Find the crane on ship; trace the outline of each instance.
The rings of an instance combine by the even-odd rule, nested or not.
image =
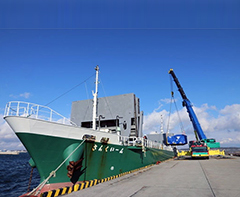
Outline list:
[[[190,121],[191,121],[193,126],[196,139],[196,141],[190,141],[189,143],[190,151],[193,157],[193,150],[195,149],[204,150],[200,148],[207,147],[207,149],[216,148],[220,148],[220,143],[215,140],[216,139],[210,138],[210,139],[206,137],[205,133],[203,131],[195,113],[192,107],[192,105],[190,101],[187,97],[180,83],[173,70],[174,69],[170,69],[169,72],[173,79],[183,100],[182,103],[183,107],[186,107],[187,111],[189,115]],[[219,153],[221,151],[217,151],[217,153],[215,152],[212,153],[212,155],[215,155]],[[201,155],[202,154],[201,156],[204,155],[202,151]],[[206,155],[206,157],[209,157],[209,155]],[[195,154],[198,155],[199,157],[199,154]]]

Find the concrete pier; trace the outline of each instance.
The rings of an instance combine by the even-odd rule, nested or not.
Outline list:
[[[86,197],[93,196],[104,197],[108,196],[125,197],[153,197],[157,196],[172,197],[189,197],[236,197],[240,196],[240,157],[230,157],[222,159],[216,158],[211,158],[208,160],[193,160],[189,159],[181,160],[172,160],[155,165],[149,168],[117,178],[107,182],[105,182],[89,188],[68,194],[67,197],[79,197],[77,196]]]

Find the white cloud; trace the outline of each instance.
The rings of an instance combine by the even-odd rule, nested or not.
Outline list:
[[[10,97],[15,98],[22,98],[20,97],[28,99],[31,95],[31,93],[27,92],[23,92],[25,93],[22,93],[18,95],[12,95],[14,94],[9,95]]]
[[[3,118],[3,116],[4,115],[0,114],[0,150],[5,150],[3,149],[12,150],[23,150],[25,149],[20,141],[12,130]]]
[[[149,133],[153,131],[160,131],[161,117],[162,114],[163,120],[167,119],[165,117],[167,116],[168,112],[164,110],[160,112],[154,111],[152,113],[145,116],[144,117],[144,129],[143,131],[147,133]],[[165,124],[165,121],[164,122]]]
[[[164,99],[162,99],[159,101],[167,104],[172,102],[172,100],[168,98]],[[176,99],[175,100],[176,102]]]
[[[205,104],[200,107],[193,107],[194,110],[198,118],[200,124],[205,134],[209,138],[214,138],[221,143],[222,146],[240,146],[240,104],[235,104],[226,106],[222,109],[218,110],[215,106],[209,106]],[[192,124],[189,118],[186,108],[183,108],[177,112],[171,113],[169,120],[169,112],[165,110],[159,111],[154,111],[150,114],[146,115],[144,118],[144,124],[143,128],[145,133],[149,133],[153,131],[157,131],[160,132],[161,116],[163,116],[163,121],[164,131],[168,131],[167,130],[169,126],[169,132],[174,132],[172,133],[178,134],[182,132],[179,117],[179,115],[186,133],[188,136],[188,140],[193,140],[194,138]]]
[[[20,97],[29,98],[31,94],[29,92],[25,92],[19,95]]]

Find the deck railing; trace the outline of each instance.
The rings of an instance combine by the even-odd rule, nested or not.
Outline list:
[[[142,137],[134,137],[120,136],[120,139],[123,145],[128,146],[141,146],[148,147],[152,148],[161,149],[162,147],[161,143],[146,139],[145,139]]]
[[[47,121],[54,122],[71,125],[75,125],[76,127],[76,124],[67,118],[58,113],[50,108],[49,107],[31,103],[19,101],[12,101],[8,103],[7,102],[5,109],[4,117],[9,116],[18,116],[30,118],[43,120]]]

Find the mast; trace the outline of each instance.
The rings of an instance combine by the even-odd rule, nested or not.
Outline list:
[[[93,96],[93,122],[92,127],[95,131],[96,130],[96,126],[97,110],[97,104],[98,88],[98,82],[99,84],[98,79],[99,66],[97,65],[95,68],[96,72],[96,76],[95,87],[95,92],[96,93],[92,92]]]
[[[164,133],[163,126],[163,119],[161,114],[161,125],[160,130],[162,135]]]

